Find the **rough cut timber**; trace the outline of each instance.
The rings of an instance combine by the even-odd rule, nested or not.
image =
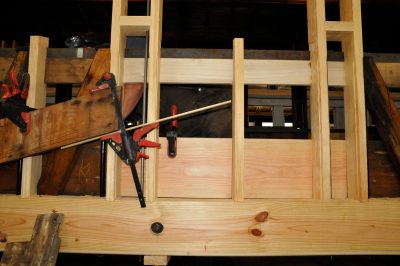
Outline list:
[[[40,194],[55,195],[63,193],[68,182],[72,178],[80,174],[73,174],[76,172],[72,166],[85,161],[90,160],[87,155],[83,159],[82,155],[84,155],[86,150],[93,150],[93,143],[70,148],[68,149],[61,149],[53,151],[45,156],[48,163],[43,168],[41,177],[38,186],[38,193]],[[79,97],[89,94],[88,89],[95,86],[96,83],[104,72],[109,71],[110,65],[110,49],[99,49],[94,58],[90,68],[78,93],[78,97]],[[78,114],[83,116],[86,114],[82,113]]]
[[[7,119],[0,119],[1,148],[0,153],[0,163],[1,163],[37,154],[69,144],[100,135],[115,131],[118,127],[115,114],[111,92],[107,91],[99,91],[94,94],[81,97],[77,99],[58,104],[31,112],[31,131],[26,135],[21,134],[18,127],[13,124]]]
[[[58,253],[61,244],[61,240],[58,234],[59,227],[63,221],[64,217],[63,213],[53,213],[45,215],[44,214],[38,215],[32,234],[32,241],[28,242],[15,242],[7,244],[0,262],[2,266],[32,265],[51,266],[56,265]]]
[[[372,58],[370,57],[364,57],[364,68],[365,90],[367,107],[377,128],[377,130],[383,141],[388,151],[389,158],[391,159],[396,169],[398,175],[400,175],[400,114],[397,109],[395,102],[391,99],[389,91]]]

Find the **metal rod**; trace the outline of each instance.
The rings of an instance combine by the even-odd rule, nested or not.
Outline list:
[[[106,169],[107,149],[107,142],[108,141],[104,140],[102,142],[101,140],[100,151],[100,172],[99,189],[99,193],[100,197],[105,197],[106,195]]]
[[[22,176],[23,168],[23,159],[19,159],[17,165],[17,174],[16,191],[16,195],[21,195]]]
[[[145,41],[145,45],[144,66],[144,74],[143,89],[142,104],[142,121],[144,124],[147,120],[147,87],[148,65],[148,58],[149,36],[149,31],[146,31]],[[144,158],[141,158],[140,163],[141,167],[140,180],[142,186],[144,190],[144,179],[145,163]],[[147,4],[146,15],[149,16],[150,12],[150,2],[151,1],[147,0]],[[141,151],[143,153],[145,152],[145,148],[143,147],[142,146]]]
[[[167,121],[191,115],[204,111],[227,105],[231,103],[231,100],[227,100],[229,101],[226,101],[215,104],[210,105],[196,109],[178,114],[170,116],[153,121],[145,123],[135,126],[127,128],[126,127],[126,131],[128,131],[140,128],[151,124],[164,122]],[[120,129],[119,131],[110,132],[110,133],[91,138],[78,142],[64,146],[61,147],[61,149],[65,149],[68,148],[82,144],[93,141],[112,134],[121,133]]]

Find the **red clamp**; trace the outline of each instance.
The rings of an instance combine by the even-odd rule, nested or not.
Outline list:
[[[133,149],[136,160],[137,161],[141,158],[147,159],[150,157],[149,156],[139,151],[143,147],[151,147],[160,148],[161,146],[160,144],[155,142],[144,139],[143,138],[144,136],[152,130],[158,127],[159,125],[158,123],[154,123],[149,125],[148,125],[134,131],[132,138],[133,138]],[[106,135],[102,137],[101,136],[101,140],[110,140],[110,139],[118,145],[121,146],[122,141],[121,139],[121,135],[118,133],[114,133],[112,134]],[[113,145],[110,146],[116,151],[120,158],[124,160],[127,156],[123,153],[121,147],[116,149],[115,150]]]

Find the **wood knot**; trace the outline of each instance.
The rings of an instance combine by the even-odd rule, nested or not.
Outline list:
[[[251,230],[251,234],[254,236],[258,237],[262,236],[263,233],[262,232],[260,229],[255,228]]]
[[[4,232],[3,234],[0,230],[0,242],[2,243],[7,242],[7,236]]]
[[[255,220],[258,222],[265,222],[267,220],[269,213],[266,211],[262,211],[264,212],[261,212],[255,216]]]

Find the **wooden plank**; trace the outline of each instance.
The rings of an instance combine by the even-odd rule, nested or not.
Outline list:
[[[33,230],[31,242],[20,242],[8,243],[5,248],[5,251],[1,259],[1,265],[37,265],[52,266],[56,265],[57,257],[61,242],[58,232],[59,227],[63,221],[64,215],[60,213],[53,213],[51,214],[43,215],[38,215]]]
[[[347,165],[348,198],[364,201],[368,199],[368,182],[367,159],[366,136],[366,122],[364,89],[363,70],[363,52],[361,22],[361,5],[360,0],[340,0],[340,12],[342,21],[354,21],[354,33],[345,37],[342,41],[342,47],[345,58],[344,65],[346,81],[344,91],[345,125],[345,134],[347,146]]]
[[[346,165],[346,140],[331,140],[331,166],[332,188],[332,199],[347,199],[347,188]]]
[[[231,198],[231,181],[232,177],[231,170],[232,152],[231,138],[179,138],[179,154],[172,160],[167,155],[167,142],[165,138],[160,138],[161,148],[159,152],[159,164],[158,197],[195,198]],[[312,140],[245,139],[244,152],[244,198],[312,198]],[[332,149],[332,162],[333,194],[335,198],[343,198],[347,197],[345,166],[346,166],[345,147],[345,141],[341,140],[331,141]],[[122,164],[121,175],[121,196],[136,196],[135,191],[129,168]]]
[[[334,200],[326,202],[311,200],[246,200],[238,204],[230,200],[159,200],[142,209],[135,200],[120,199],[112,202],[104,199],[91,197],[54,197],[46,196],[35,198],[21,199],[15,196],[0,196],[0,231],[4,232],[10,242],[29,240],[32,227],[37,214],[54,210],[65,214],[64,223],[60,229],[61,245],[60,252],[89,253],[102,253],[160,255],[186,255],[233,256],[302,255],[363,254],[400,254],[400,199],[370,200],[364,203],[350,200]],[[164,225],[164,231],[158,235],[151,233],[150,226],[156,220]],[[258,215],[263,212],[270,214],[266,219],[260,220]],[[0,249],[4,249],[5,243],[0,243]]]
[[[243,201],[244,197],[244,185],[243,181],[244,177],[244,111],[245,107],[244,98],[244,39],[235,38],[233,42],[233,66],[232,101],[232,199],[236,201]]]
[[[68,190],[67,185],[69,180],[73,179],[74,168],[73,165],[78,165],[80,170],[77,176],[81,177],[82,172],[87,172],[82,169],[84,161],[89,160],[88,156],[86,156],[80,160],[81,155],[85,155],[85,150],[92,150],[93,144],[94,143],[83,145],[66,149],[61,149],[55,150],[45,155],[46,163],[42,170],[42,174],[38,184],[38,194],[55,195],[66,193]],[[92,64],[79,90],[78,97],[84,96],[89,94],[89,89],[94,87],[97,81],[100,79],[104,72],[109,71],[110,65],[110,49],[99,49],[96,54]],[[98,186],[97,190],[91,194],[94,194],[98,193]],[[112,114],[116,112],[110,109],[111,113]]]
[[[389,157],[394,165],[398,175],[400,175],[400,113],[398,112],[396,104],[390,96],[389,91],[384,82],[372,58],[368,57],[364,57],[364,69],[365,85],[366,101],[369,112],[371,115],[376,126],[378,132],[383,141],[388,152]]]
[[[222,80],[215,76],[221,66],[212,66],[215,63],[219,64],[219,60],[215,61],[210,59],[230,59],[232,52],[230,49],[162,49],[161,70],[161,78],[163,83],[171,82],[184,83],[183,78],[188,79],[189,83],[194,82],[190,76],[197,75],[202,76],[201,81],[205,78],[204,82],[213,83],[212,78],[218,83],[229,84],[229,77]],[[310,77],[309,63],[309,51],[297,51],[245,50],[245,61],[252,59],[257,59],[248,67],[263,72],[254,76],[260,81],[247,77],[249,83],[271,84],[285,82],[285,78],[290,78],[288,81],[300,84],[310,85]],[[73,69],[86,69],[95,55],[88,47],[83,49],[83,58],[77,57],[77,49],[65,48],[49,48],[46,66],[47,71],[46,78],[46,83],[82,83],[86,70],[79,72]],[[400,66],[398,54],[377,54],[365,53],[369,56],[373,56],[377,63],[379,69],[388,87],[400,87]],[[344,71],[342,62],[328,62],[328,84],[334,86],[344,86]],[[136,70],[131,74],[126,74],[129,79],[133,79],[137,82],[143,82],[143,60],[135,61],[140,58],[136,58],[129,65],[134,67],[128,69]],[[201,72],[195,73],[188,71],[188,75],[179,75],[179,71],[187,71],[185,67],[175,70],[175,64],[183,64],[193,67],[191,61],[196,58],[201,59],[207,59],[204,61],[200,60],[196,70]],[[0,57],[0,73],[4,71],[3,76],[11,63],[11,57]],[[328,59],[335,61],[343,60],[343,54],[340,52],[328,52]],[[306,63],[299,63],[298,68],[291,61],[306,61]],[[283,65],[278,68],[270,62],[271,60]],[[277,75],[279,72],[286,71],[295,73]],[[172,59],[186,59],[182,61],[178,60],[172,60],[165,63],[167,58]],[[229,63],[223,63],[222,66],[226,67]],[[164,72],[171,68],[171,73]],[[222,72],[229,75],[229,70]],[[130,61],[132,58],[126,58],[125,61]],[[143,51],[139,56],[143,58]],[[262,61],[267,61],[267,65]],[[202,67],[200,65],[208,63]],[[254,64],[260,64],[260,66],[253,65]],[[337,67],[334,63],[338,63]],[[209,72],[202,74],[205,71]]]
[[[46,103],[46,95],[45,72],[47,50],[49,43],[49,39],[44,37],[36,36],[31,36],[30,38],[29,61],[28,72],[30,76],[29,93],[26,103],[30,107],[38,109],[45,107]],[[42,158],[39,154],[38,156],[24,158],[23,163],[22,175],[21,192],[21,197],[29,197],[37,194],[37,184],[41,174],[42,162]]]
[[[107,133],[117,129],[117,122],[115,118],[113,102],[110,91],[101,91],[94,94],[81,97],[77,99],[54,105],[38,110],[31,112],[31,121],[32,125],[31,132],[25,136],[21,134],[18,128],[7,119],[0,119],[0,134],[2,138],[0,153],[0,163],[34,155],[78,141]]]
[[[150,14],[152,22],[150,27],[149,36],[149,50],[148,73],[148,94],[147,115],[148,121],[154,121],[159,118],[160,108],[160,62],[161,50],[162,28],[163,0],[151,0],[151,10]],[[159,158],[159,154],[157,149],[150,149],[146,152],[150,157],[147,161],[146,167],[145,180],[146,185],[145,190],[146,199],[148,202],[152,202],[156,200],[157,196],[158,163]],[[147,138],[151,141],[158,142],[158,130],[154,130],[148,134]]]
[[[233,79],[232,72],[232,59],[208,59],[186,58],[161,58],[160,67],[160,82],[171,84],[231,84]],[[311,85],[311,75],[310,62],[306,60],[262,60],[244,59],[245,79],[245,84],[252,85],[266,84],[285,85]],[[125,68],[132,70],[125,73],[124,82],[141,82],[143,79],[143,59],[135,58],[125,58]],[[332,86],[344,86],[343,62],[328,62],[328,84]]]
[[[310,107],[311,123],[311,134],[313,146],[313,196],[315,199],[328,200],[331,198],[331,176],[330,139],[329,116],[328,87],[327,76],[328,78],[327,60],[326,33],[324,28],[325,18],[325,2],[316,0],[307,0],[308,39],[309,44],[311,67]]]
[[[312,140],[271,140],[245,139],[245,168],[244,170],[245,198],[312,198]]]
[[[47,63],[45,79],[46,83],[60,84],[67,83],[65,84],[74,83],[78,83],[76,84],[82,83],[84,79],[93,60],[94,59],[78,59],[72,58],[74,59],[56,58],[48,58]]]

